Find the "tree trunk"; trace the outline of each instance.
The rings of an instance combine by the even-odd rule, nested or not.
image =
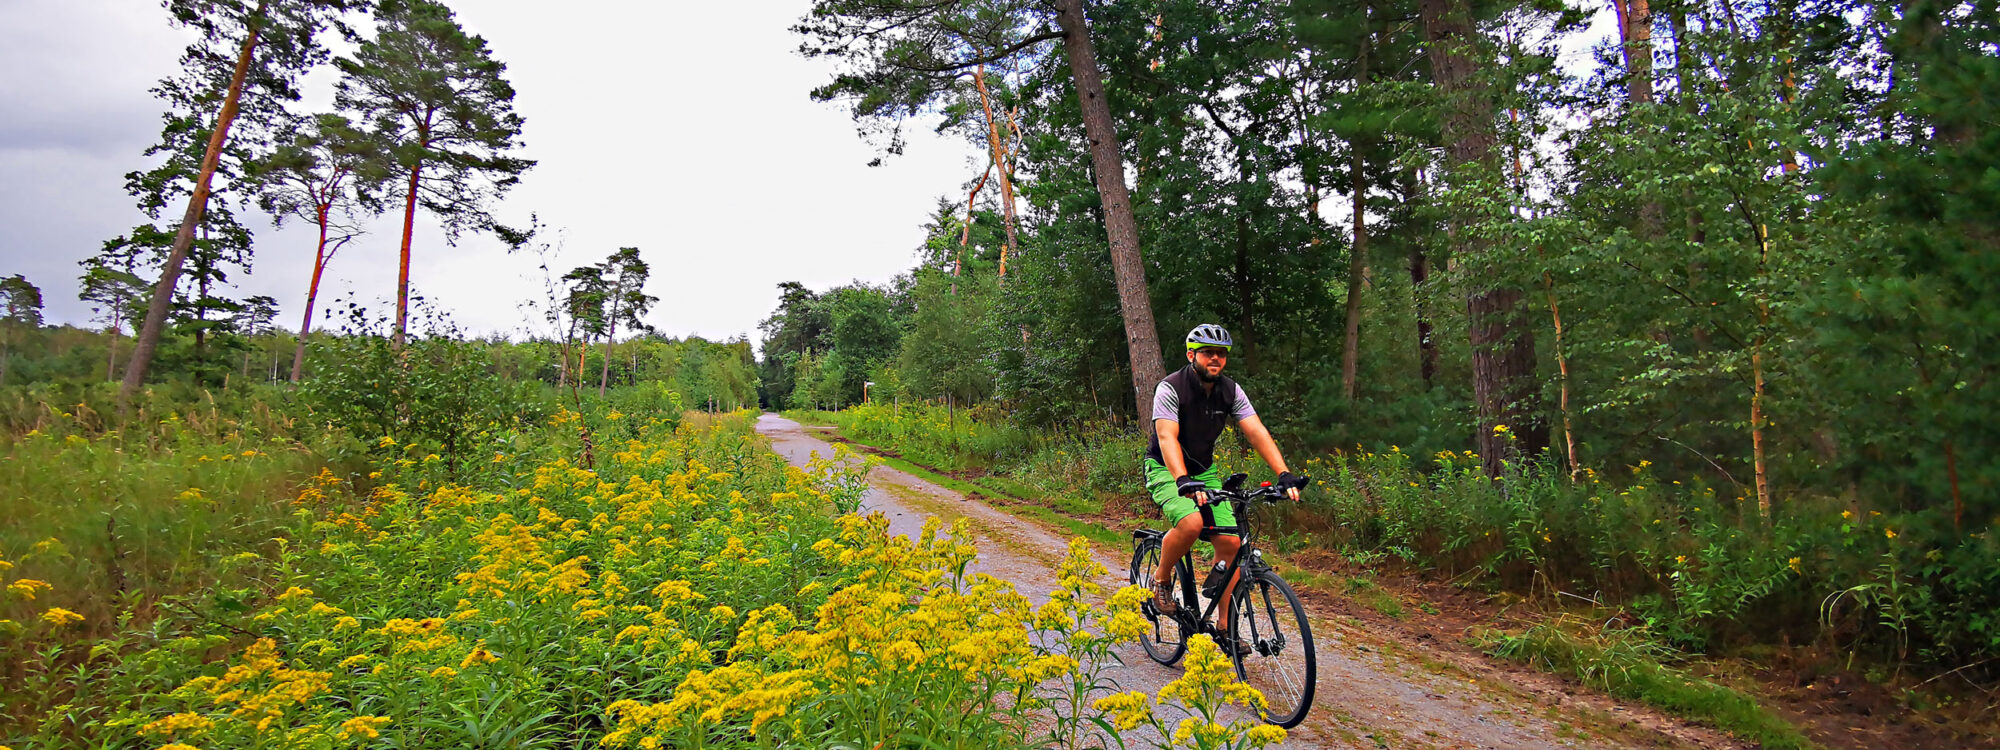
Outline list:
[[[1342,383],[1345,399],[1352,401],[1358,396],[1358,356],[1360,327],[1362,314],[1361,297],[1364,279],[1368,273],[1367,258],[1367,237],[1365,219],[1367,182],[1363,168],[1364,159],[1358,147],[1351,145],[1353,149],[1353,188],[1354,193],[1353,242],[1350,253],[1346,294]]]
[[[319,235],[314,268],[309,284],[308,294],[294,355],[289,381],[296,383],[300,381],[302,375],[303,359],[306,349],[306,343],[316,302],[317,291],[321,281],[324,268],[328,260],[327,251],[327,222],[328,206],[322,203],[317,210]]]
[[[1546,431],[1535,418],[1535,353],[1532,331],[1524,317],[1522,292],[1507,282],[1468,291],[1467,303],[1477,425],[1475,438],[1486,474],[1498,478],[1507,464],[1546,445]],[[1470,0],[1421,0],[1419,10],[1437,89],[1445,104],[1440,121],[1440,136],[1446,147],[1446,169],[1456,171],[1469,167],[1491,170],[1495,165],[1496,134],[1492,120],[1496,110],[1485,87],[1476,75],[1478,34],[1471,20]],[[1488,244],[1470,231],[1477,218],[1458,211],[1447,219],[1454,257],[1470,260],[1489,252]]]
[[[195,309],[195,315],[197,323],[194,333],[196,360],[199,364],[205,362],[206,348],[206,335],[207,329],[205,325],[207,308],[205,304],[210,287],[210,280],[207,274],[202,274],[198,279],[198,285]],[[203,240],[209,239],[204,231]]]
[[[1148,291],[1137,228],[1123,172],[1122,152],[1083,11],[1083,0],[1057,0],[1058,23],[1065,32],[1064,43],[1090,145],[1093,170],[1102,204],[1115,281],[1127,338],[1136,413],[1143,430],[1150,435],[1154,429],[1149,418],[1153,388],[1166,375]]]
[[[164,324],[179,275],[194,241],[194,232],[202,221],[211,192],[212,179],[218,167],[229,129],[238,113],[240,101],[255,49],[260,39],[261,26],[253,21],[248,27],[222,108],[219,112],[197,175],[196,183],[170,253],[152,295],[146,317],[135,338],[135,349],[130,360],[120,389],[119,402],[122,411],[142,385],[164,329]]]
[[[1633,105],[1650,103],[1653,99],[1653,69],[1651,39],[1651,20],[1649,0],[1611,0],[1618,19],[1622,54],[1625,67],[1628,102]],[[1664,209],[1657,200],[1647,199],[1640,206],[1641,236],[1652,241],[1663,235]]]
[[[951,293],[955,295],[957,283],[956,278],[960,275],[966,252],[969,248],[969,239],[973,221],[976,198],[993,172],[993,168],[990,164],[989,168],[985,171],[968,194],[966,217],[963,223],[960,248],[954,259],[952,273],[954,277],[951,287]]]
[[[397,311],[393,342],[396,349],[400,351],[406,342],[409,275],[413,227],[422,164],[420,160],[410,171],[406,200],[404,223],[401,238],[397,295]]]
[[[1581,470],[1574,435],[1574,427],[1569,406],[1571,377],[1566,353],[1564,349],[1564,329],[1554,288],[1552,274],[1544,270],[1544,283],[1553,324],[1554,338],[1554,353],[1557,360],[1560,382],[1559,405],[1565,442],[1566,456],[1570,466],[1571,478],[1575,478]]]
[[[1007,157],[1003,165],[1001,189],[1003,208],[1003,212],[1010,251],[1015,254],[1019,252],[1017,235],[1018,229],[1018,220],[1016,214],[1012,166],[1019,147],[1018,127],[1013,114],[1017,107],[1008,111],[1009,137],[1003,140],[1003,151]],[[1004,279],[1007,258],[1003,255],[999,271],[1000,278]]]
[[[988,139],[994,165],[999,174],[1001,198],[1005,215],[1005,227],[1006,241],[1001,250],[998,269],[998,278],[1004,281],[1007,260],[1016,243],[1016,232],[1013,220],[1011,179],[1007,152],[1000,139],[998,125],[993,113],[988,90],[985,84],[984,65],[975,69],[974,80],[980,97],[988,128]]]
[[[1611,0],[1618,19],[1623,58],[1625,66],[1628,101],[1634,103],[1650,103],[1653,97],[1651,37],[1651,20],[1649,0]]]
[[[615,337],[617,309],[614,301],[612,316],[609,322],[609,328],[602,355],[603,364],[600,379],[600,399],[605,398],[607,392],[609,369],[611,357],[611,345]]]
[[[1572,480],[1578,476],[1581,468],[1577,456],[1573,422],[1570,410],[1570,372],[1564,345],[1564,327],[1560,315],[1558,299],[1553,282],[1553,275],[1546,268],[1544,247],[1537,243],[1537,258],[1543,261],[1542,280],[1553,327],[1554,338],[1553,351],[1559,372],[1559,408],[1565,442],[1566,455]],[[1532,211],[1526,208],[1527,193],[1524,164],[1520,153],[1517,149],[1512,156],[1513,183],[1517,198],[1523,202],[1524,215],[1532,218]],[[1510,121],[1518,122],[1518,110],[1509,109]]]
[[[1237,354],[1246,372],[1253,360],[1250,344],[1255,341],[1252,312],[1253,296],[1253,282],[1249,265],[1250,219],[1246,203],[1237,207],[1236,226],[1236,242],[1234,264],[1234,282],[1238,317],[1236,325]]]
[[[1340,360],[1340,391],[1351,402],[1359,391],[1358,376],[1362,354],[1362,281],[1368,274],[1368,159],[1364,151],[1364,140],[1355,137],[1348,145],[1354,195],[1354,246],[1348,249],[1348,307]],[[1368,85],[1368,50],[1374,31],[1364,27],[1360,49],[1354,58],[1354,86],[1357,90]],[[1430,376],[1426,375],[1423,382],[1430,383]],[[1314,204],[1318,204],[1318,196],[1314,196]]]
[[[1763,288],[1767,278],[1770,257],[1770,242],[1766,225],[1760,224],[1756,228],[1760,247],[1760,255],[1757,274],[1758,289],[1755,293],[1757,299],[1759,331],[1752,348],[1751,362],[1753,385],[1750,413],[1750,430],[1752,439],[1755,489],[1761,517],[1767,524],[1771,521],[1772,499],[1767,469],[1764,424],[1765,419],[1763,403],[1766,385],[1763,362],[1763,350],[1768,340],[1769,310],[1768,292]]]
[[[1361,301],[1362,281],[1367,272],[1366,193],[1368,188],[1363,139],[1355,138],[1350,144],[1353,237],[1349,261],[1345,319],[1342,375],[1343,393],[1347,400],[1354,401],[1358,391],[1358,354],[1361,317]],[[1369,40],[1364,30],[1363,41],[1357,54],[1355,80],[1357,90],[1366,85],[1368,78]]]
[[[120,330],[120,322],[117,311],[113,310],[110,328],[109,354],[107,358],[107,382],[116,379],[115,363],[117,358],[117,346],[121,337]]]
[[[1424,298],[1427,281],[1430,271],[1430,262],[1421,243],[1411,243],[1408,265],[1412,286],[1413,313],[1416,323],[1418,343],[1419,373],[1425,391],[1431,388],[1439,366],[1440,356],[1435,340],[1433,327],[1430,321],[1429,306]],[[1405,201],[1415,201],[1419,196],[1423,176],[1421,172],[1416,175],[1419,183],[1416,189],[1405,196]]]

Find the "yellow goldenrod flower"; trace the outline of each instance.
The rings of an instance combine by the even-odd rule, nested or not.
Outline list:
[[[380,728],[392,722],[390,717],[365,716],[357,716],[341,723],[337,738],[344,740],[355,738],[368,739],[374,739],[380,737]]]
[[[34,600],[40,592],[45,592],[52,589],[52,585],[44,581],[24,578],[16,580],[8,585],[8,590],[28,600]]]
[[[213,721],[199,714],[191,713],[176,713],[142,726],[138,732],[143,735],[169,737],[180,734],[196,735],[213,727]]]
[[[59,607],[51,607],[40,615],[41,619],[57,627],[64,627],[81,621],[85,618],[76,612]]]
[[[1252,727],[1243,734],[1243,739],[1248,742],[1254,747],[1283,743],[1288,737],[1286,730],[1278,726],[1267,724],[1261,724]]]
[[[1130,731],[1142,723],[1152,720],[1153,715],[1149,697],[1145,692],[1131,691],[1101,698],[1092,704],[1093,709],[1112,715],[1112,720],[1119,731]]]
[[[465,669],[476,665],[498,662],[500,658],[482,646],[473,649],[460,663],[459,669]]]

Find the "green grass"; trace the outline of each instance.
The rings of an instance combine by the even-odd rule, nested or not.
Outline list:
[[[1343,584],[1344,592],[1351,599],[1391,619],[1402,619],[1405,614],[1401,601],[1393,594],[1379,586],[1373,579],[1362,576],[1353,576],[1347,578]]]
[[[1775,750],[1816,747],[1799,729],[1770,711],[1750,695],[1663,664],[1659,659],[1672,651],[1650,641],[1634,631],[1616,631],[1587,635],[1576,634],[1558,622],[1536,625],[1519,634],[1489,633],[1481,639],[1490,654],[1572,677],[1615,696],[1648,704],[1682,717],[1716,726],[1746,741]]]

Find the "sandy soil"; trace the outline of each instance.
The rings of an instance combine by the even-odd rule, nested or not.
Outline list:
[[[1469,648],[1382,632],[1360,619],[1339,614],[1319,597],[1306,596],[1319,659],[1315,702],[1305,721],[1291,732],[1288,748],[1504,748],[1735,747],[1725,736],[1599,696],[1576,696],[1555,679],[1489,663]],[[891,532],[915,537],[927,516],[969,519],[981,552],[975,569],[1014,582],[1021,592],[1040,603],[1055,583],[1054,569],[1065,553],[1067,539],[1059,533],[904,472],[879,465],[872,470],[862,512],[881,512],[891,520]],[[756,429],[770,439],[773,449],[795,465],[803,465],[813,454],[832,455],[831,443],[794,421],[765,413]],[[1118,653],[1121,663],[1107,666],[1106,674],[1123,690],[1155,691],[1180,674],[1180,666],[1161,667],[1134,645]],[[1110,572],[1102,582],[1108,592],[1125,583],[1130,550],[1099,549],[1098,559]],[[1127,737],[1132,746],[1152,746],[1142,738]]]

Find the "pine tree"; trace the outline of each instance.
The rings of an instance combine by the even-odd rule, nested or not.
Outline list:
[[[241,120],[252,146],[279,119],[284,102],[296,100],[296,79],[327,56],[318,36],[330,27],[345,33],[340,14],[366,6],[365,0],[258,0],[254,6],[240,0],[168,0],[165,4],[175,24],[195,30],[200,36],[182,58],[182,74],[164,81],[154,92],[169,103],[168,134],[191,134],[204,143],[199,162],[191,169],[192,179],[184,188],[161,182],[149,192],[160,203],[184,189],[188,203],[169,248],[120,391],[120,404],[127,404],[143,382],[162,335],[181,270],[207,212],[214,177],[229,147],[244,151],[243,144],[231,141],[231,130]]]
[[[607,391],[610,371],[611,346],[621,322],[632,332],[647,328],[642,318],[658,298],[646,294],[642,289],[649,276],[649,266],[640,258],[638,247],[625,247],[612,254],[600,267],[605,289],[606,305],[604,320],[606,328],[599,396],[604,397]]]
[[[278,227],[291,217],[312,223],[317,231],[315,256],[289,378],[297,383],[301,376],[306,346],[323,274],[336,252],[361,233],[360,220],[382,212],[379,189],[391,174],[386,151],[373,134],[355,127],[349,119],[337,114],[321,114],[298,122],[293,139],[252,169],[258,183],[260,207],[272,215]]]
[[[387,145],[395,168],[406,177],[394,340],[399,348],[406,337],[412,232],[419,204],[442,222],[448,237],[454,241],[465,231],[492,231],[517,248],[526,236],[497,223],[488,211],[489,204],[503,196],[535,162],[510,155],[518,146],[524,120],[513,111],[514,90],[505,78],[506,65],[493,58],[484,38],[466,33],[447,6],[428,0],[384,0],[377,11],[378,36],[362,44],[351,57],[335,61],[344,75],[337,87],[336,102],[341,109],[361,114]]]

